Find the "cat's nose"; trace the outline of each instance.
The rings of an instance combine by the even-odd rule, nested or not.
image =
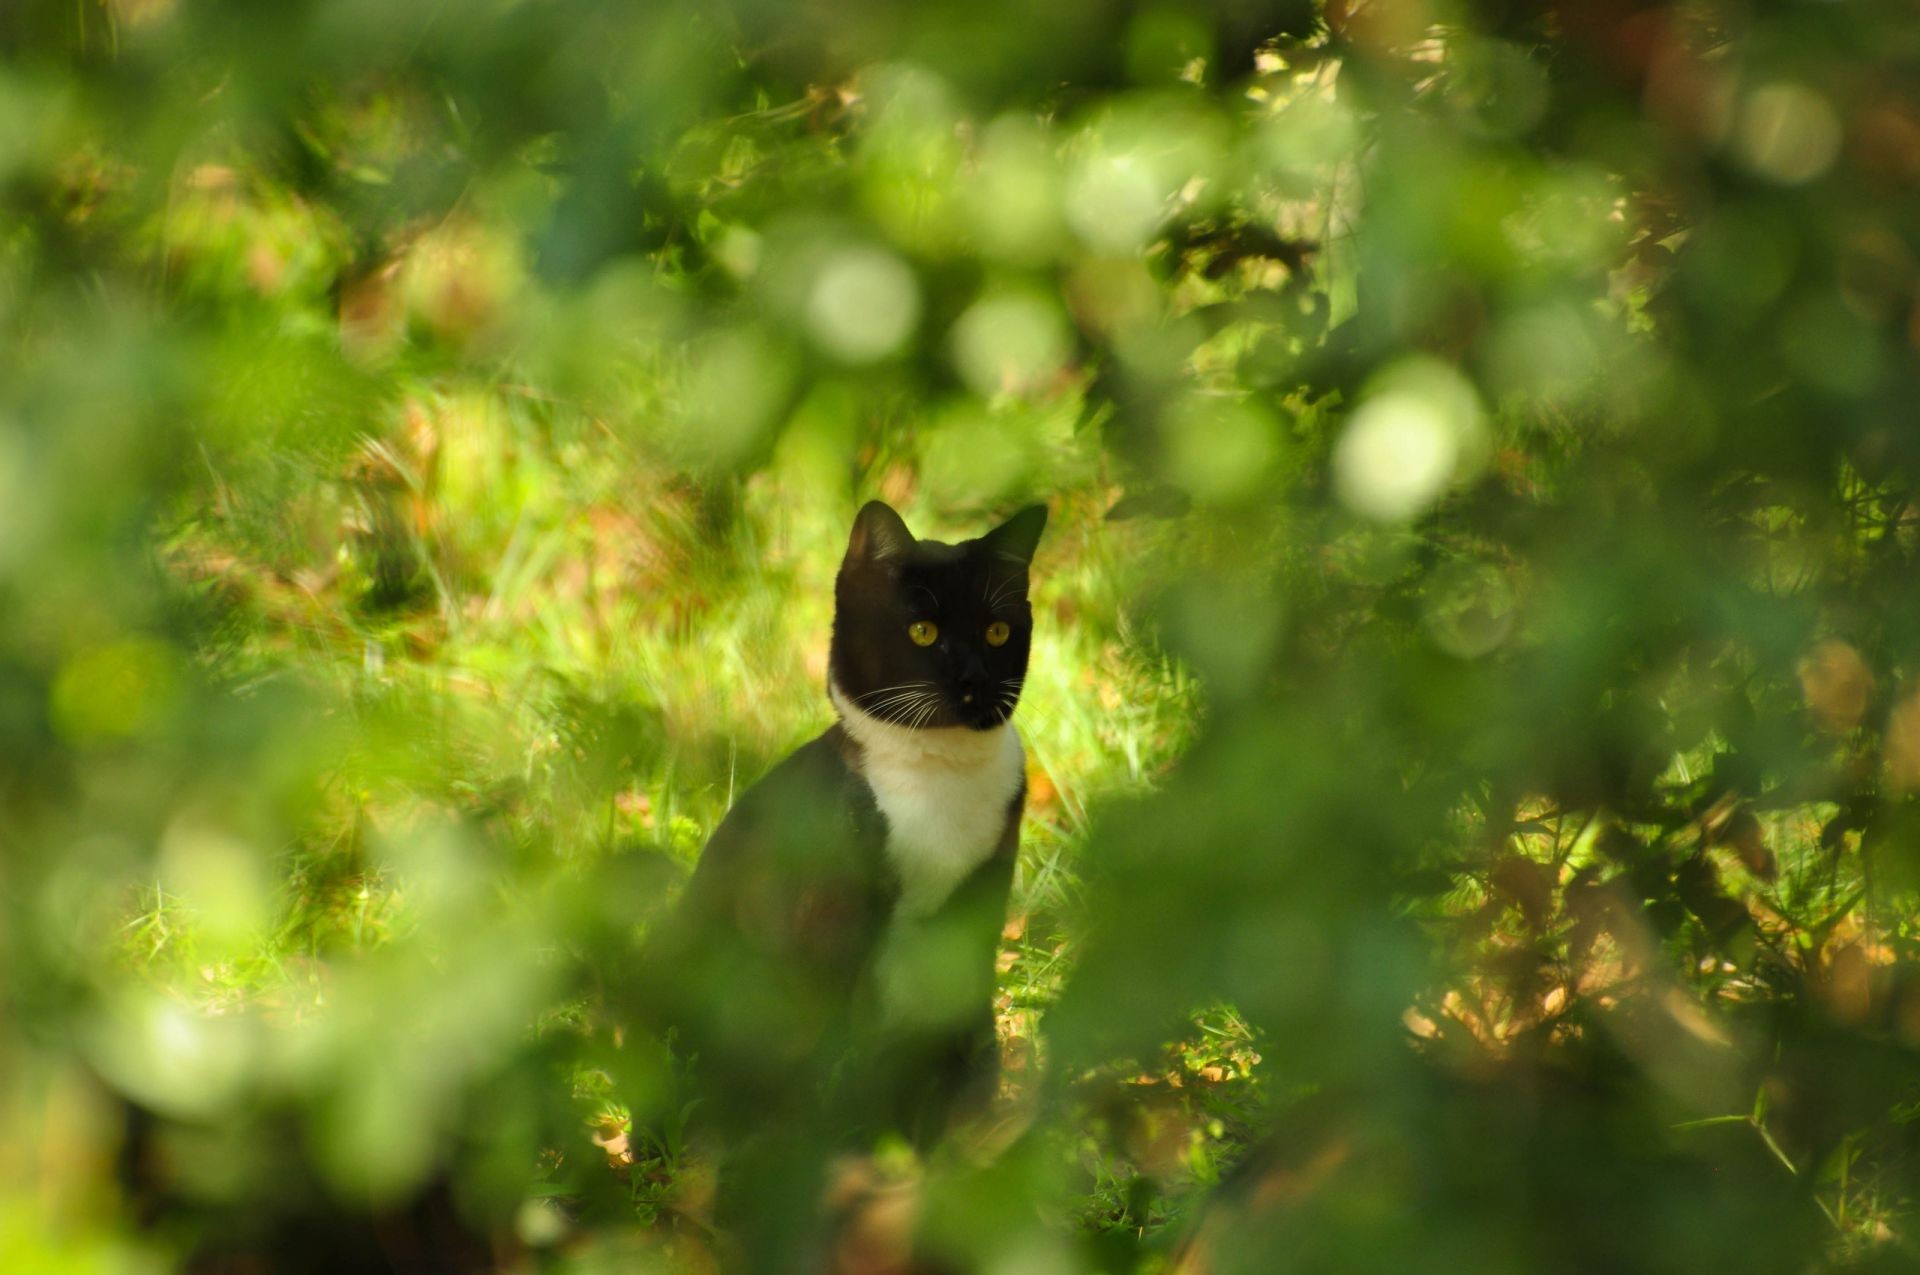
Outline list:
[[[959,698],[962,705],[970,706],[985,696],[988,688],[984,675],[976,669],[968,669],[958,680],[957,689],[960,693]]]

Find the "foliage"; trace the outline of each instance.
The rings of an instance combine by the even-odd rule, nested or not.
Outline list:
[[[649,1042],[620,1013],[639,939],[739,787],[820,727],[830,576],[857,503],[884,495],[923,533],[966,535],[1030,498],[1055,514],[1036,569],[1040,636],[1021,714],[1033,795],[1000,984],[1002,1108],[924,1159],[885,1144],[844,1175],[835,1262],[849,1268],[1129,1270],[1857,1270],[1909,1268],[1920,1173],[1920,867],[1917,541],[1920,104],[1906,7],[1725,0],[1526,6],[1491,0],[774,4],[305,0],[25,0],[0,12],[0,900],[0,1262],[7,1270],[696,1267],[717,1247],[702,1210],[710,1180]]]

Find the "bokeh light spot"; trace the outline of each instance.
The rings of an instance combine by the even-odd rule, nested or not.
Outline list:
[[[790,353],[758,330],[749,329],[724,332],[702,346],[694,356],[687,384],[686,427],[679,442],[692,461],[707,466],[731,467],[751,455],[775,425],[776,417],[787,402],[794,375]]]
[[[1183,403],[1163,422],[1162,429],[1171,476],[1179,486],[1202,501],[1227,504],[1266,490],[1266,480],[1278,451],[1278,426],[1271,415],[1255,402],[1200,395]]]
[[[1842,135],[1840,120],[1824,96],[1803,85],[1781,81],[1754,89],[1742,104],[1734,138],[1736,152],[1754,173],[1781,184],[1796,185],[1811,181],[1828,171],[1838,154]]]
[[[1048,298],[1028,292],[1012,292],[986,296],[969,308],[955,323],[950,339],[954,363],[971,389],[986,398],[1005,393],[1024,393],[1037,387],[1056,371],[1067,353],[1067,334],[1064,318]]]
[[[1026,263],[1044,262],[1056,251],[1063,234],[1059,165],[1053,144],[1041,127],[1023,116],[1011,115],[995,120],[982,134],[977,170],[961,194],[970,221],[984,249],[996,257]]]
[[[1354,413],[1336,447],[1333,460],[1336,491],[1343,502],[1357,513],[1379,522],[1404,522],[1418,515],[1434,503],[1459,471],[1470,461],[1481,432],[1481,414],[1476,393],[1456,371],[1434,360],[1404,362],[1384,375]]]
[[[236,1097],[254,1061],[252,1038],[243,1020],[212,1016],[151,991],[129,991],[91,1026],[92,1055],[101,1072],[128,1093],[158,1111],[179,1116],[202,1116],[218,1111]]]
[[[920,315],[920,292],[912,270],[894,254],[875,247],[856,247],[837,251],[823,263],[808,294],[805,312],[809,333],[824,351],[846,363],[863,364],[878,361],[897,351],[911,335]]]
[[[1085,243],[1096,250],[1121,255],[1138,251],[1155,231],[1163,212],[1164,194],[1154,172],[1146,163],[1129,154],[1098,154],[1084,161],[1074,174],[1068,190],[1066,210],[1069,223]]]
[[[219,944],[236,944],[253,937],[267,921],[270,891],[262,858],[252,847],[189,816],[182,816],[168,829],[161,842],[158,876],[163,888],[190,908],[201,935]]]

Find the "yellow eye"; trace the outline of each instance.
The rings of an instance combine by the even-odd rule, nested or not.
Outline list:
[[[985,639],[990,646],[997,647],[1004,645],[1010,637],[1010,629],[1007,623],[1000,621],[996,621],[988,625],[985,631]]]
[[[933,623],[926,621],[916,621],[909,626],[908,635],[915,644],[924,647],[929,646],[938,638],[938,629]]]

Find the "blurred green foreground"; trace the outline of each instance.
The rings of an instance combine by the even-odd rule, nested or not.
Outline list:
[[[730,1252],[662,1050],[627,1018],[641,939],[735,793],[820,727],[831,578],[859,501],[892,500],[921,534],[969,537],[1026,500],[1050,504],[1022,723],[1032,796],[997,1000],[1004,1078],[995,1116],[923,1157],[883,1141],[835,1187],[835,1239],[798,1269],[1025,1272],[1920,1270],[1920,26],[1901,0],[1526,4],[1487,0],[964,0],[595,4],[579,0],[12,0],[0,27],[0,1272],[710,1269]]]

